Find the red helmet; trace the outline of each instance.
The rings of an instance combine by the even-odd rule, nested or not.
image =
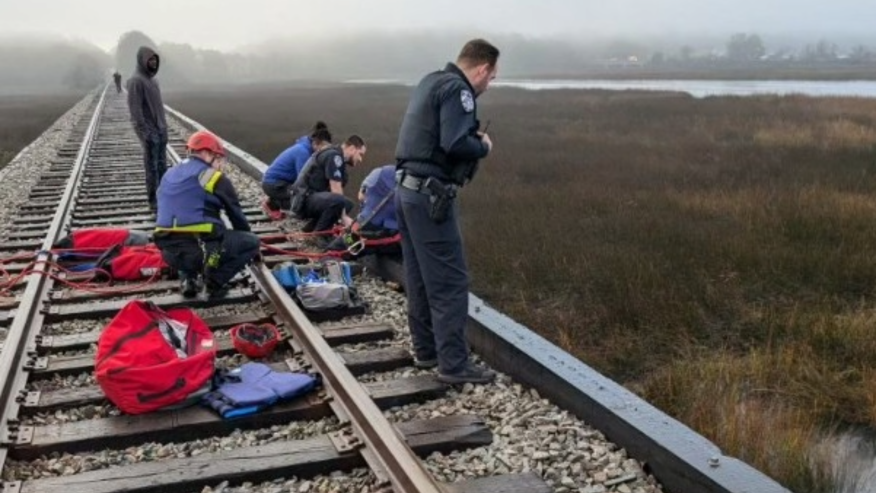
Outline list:
[[[187,148],[192,151],[195,152],[203,150],[208,150],[220,156],[226,156],[226,150],[217,136],[208,131],[197,131],[189,137],[187,144]]]
[[[278,329],[273,324],[265,324],[257,325],[249,323],[245,323],[230,328],[230,334],[234,348],[240,353],[250,358],[263,358],[269,356],[280,341],[282,337]]]

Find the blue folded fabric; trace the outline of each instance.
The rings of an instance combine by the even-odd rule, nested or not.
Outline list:
[[[280,400],[288,400],[311,391],[317,386],[318,380],[311,375],[299,373],[283,373],[273,371],[264,376],[260,383],[270,388],[272,392],[277,395]]]
[[[274,372],[266,364],[250,362],[219,377],[217,389],[203,397],[203,404],[215,410],[224,418],[231,418],[249,415],[283,400],[288,400],[311,391],[320,385],[320,379],[314,375],[298,373]]]

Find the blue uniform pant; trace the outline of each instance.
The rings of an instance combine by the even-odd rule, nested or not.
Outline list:
[[[203,272],[205,280],[209,285],[221,286],[228,282],[259,253],[260,245],[259,238],[253,233],[241,231],[227,230],[220,236],[199,240],[195,235],[182,233],[174,234],[165,234],[155,237],[155,243],[161,250],[164,261],[179,272],[182,278],[193,277]]]
[[[317,192],[309,195],[306,200],[304,211],[304,217],[310,220],[313,225],[312,231],[324,231],[332,229],[338,222],[341,218],[344,211],[351,212],[354,205],[351,200],[342,195],[330,192]]]
[[[455,374],[464,370],[468,362],[468,348],[465,336],[465,328],[468,312],[469,280],[458,222],[458,208],[455,202],[446,221],[439,224],[429,218],[430,201],[428,195],[398,186],[395,195],[404,261],[408,315],[408,322],[412,337],[415,356],[420,360],[438,359],[439,371],[444,374]]]
[[[262,188],[268,198],[268,206],[273,210],[279,210],[288,211],[291,207],[291,202],[290,189],[292,183],[284,181],[279,181],[275,183],[262,183]]]
[[[154,205],[156,202],[156,192],[161,180],[165,173],[167,168],[166,163],[166,147],[168,143],[168,137],[166,133],[147,134],[141,142],[144,150],[144,166],[146,178],[146,183],[147,195],[149,203]]]

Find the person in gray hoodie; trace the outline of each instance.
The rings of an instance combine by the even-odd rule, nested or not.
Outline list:
[[[160,59],[158,54],[151,48],[143,46],[138,49],[135,73],[127,81],[128,105],[134,129],[143,147],[147,194],[150,208],[154,211],[156,206],[156,191],[161,179],[166,171],[166,148],[168,141],[167,126],[164,107],[158,82],[155,77],[159,69]]]

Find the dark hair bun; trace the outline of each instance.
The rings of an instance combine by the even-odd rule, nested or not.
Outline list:
[[[321,130],[327,130],[328,128],[326,123],[322,121],[317,121],[313,127],[314,131]]]

